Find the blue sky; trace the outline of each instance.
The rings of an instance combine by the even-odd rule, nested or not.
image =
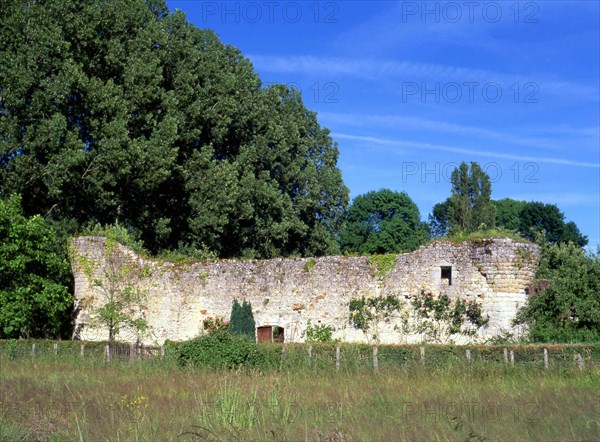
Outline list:
[[[318,112],[319,123],[330,129],[340,151],[339,166],[352,197],[381,187],[407,192],[417,204],[425,221],[434,204],[450,195],[449,173],[462,161],[477,161],[492,178],[493,199],[508,198],[557,204],[569,220],[575,221],[594,249],[600,242],[600,1],[484,2],[361,1],[313,2],[262,1],[252,2],[168,1],[169,8],[182,10],[194,25],[214,30],[224,43],[236,46],[250,59],[263,82],[287,83],[301,90],[306,107]]]

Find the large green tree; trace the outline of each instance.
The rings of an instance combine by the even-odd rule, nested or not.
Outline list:
[[[451,179],[451,195],[448,202],[448,219],[451,232],[452,231],[472,232],[484,226],[491,229],[495,224],[495,208],[491,201],[491,183],[489,177],[476,162],[471,162],[470,166],[463,162],[452,172]]]
[[[428,240],[429,236],[427,224],[421,221],[418,207],[406,193],[384,189],[357,196],[348,210],[346,224],[340,235],[340,241],[343,251],[364,254],[387,253],[395,253],[413,251]]]
[[[449,232],[450,228],[448,216],[449,210],[449,198],[443,202],[435,204],[429,217],[429,226],[430,232],[432,237],[439,238],[447,236]]]
[[[520,235],[531,240],[536,239],[536,235],[543,232],[545,240],[550,243],[565,242],[572,242],[580,247],[584,247],[588,242],[587,237],[581,234],[577,226],[573,221],[565,222],[565,214],[555,205],[532,201],[533,202],[520,201],[507,198],[493,202],[496,208],[496,226],[515,231]]]
[[[249,60],[234,47],[222,44],[213,32],[192,26],[181,12],[170,13],[163,0],[101,0],[82,2],[71,0],[48,0],[41,2],[6,0],[0,9],[0,133],[0,195],[21,192],[26,215],[41,214],[63,231],[75,231],[96,223],[124,225],[140,234],[149,250],[208,247],[225,257],[235,256],[316,255],[336,252],[336,235],[349,198],[337,166],[338,150],[327,130],[319,126],[315,113],[306,109],[298,93],[283,86],[263,87]]]
[[[496,208],[496,226],[504,228],[509,230],[516,231],[519,229],[521,223],[520,216],[520,211],[528,204],[524,201],[520,201],[507,198],[497,200],[492,202]]]
[[[588,238],[582,234],[574,222],[564,222],[564,215],[556,205],[537,202],[530,202],[514,200],[509,198],[493,201],[496,211],[496,226],[512,231],[527,239],[534,240],[538,232],[542,233],[547,242],[551,243],[571,241],[581,248],[588,244]],[[429,217],[429,223],[432,236],[437,237],[442,237],[447,235],[450,229],[449,213],[450,203],[450,198],[435,205]]]
[[[535,239],[536,232],[543,232],[545,240],[550,243],[565,242],[570,241],[580,247],[584,247],[588,242],[587,236],[582,235],[575,223],[571,222],[565,223],[563,214],[555,204],[546,204],[539,202],[530,202],[525,204],[519,213],[519,223],[518,228],[520,235],[531,240]]]
[[[55,337],[69,334],[65,327],[68,322],[73,299],[68,290],[70,282],[68,261],[62,253],[54,233],[40,216],[26,217],[22,214],[20,197],[14,195],[5,200],[0,200],[0,338],[35,337]]]
[[[543,238],[541,243],[542,251],[537,277],[548,280],[548,286],[535,295],[529,298],[525,307],[519,312],[518,322],[527,324],[530,338],[534,341],[557,342],[600,341],[600,253],[589,254],[572,242],[549,244]]]

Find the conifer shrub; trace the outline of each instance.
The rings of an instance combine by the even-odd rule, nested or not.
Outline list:
[[[256,341],[255,328],[255,323],[250,302],[244,300],[241,305],[238,300],[234,299],[231,312],[230,321],[230,325],[232,333],[245,336],[254,341]]]

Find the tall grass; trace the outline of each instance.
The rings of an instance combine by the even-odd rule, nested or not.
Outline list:
[[[473,361],[472,365],[462,364],[441,365],[410,363],[399,365],[382,364],[377,375],[366,369],[344,369],[337,373],[331,366],[258,370],[205,370],[194,368],[180,369],[166,362],[148,361],[104,364],[96,358],[19,358],[12,360],[0,355],[0,440],[135,440],[320,440],[324,441],[393,440],[598,440],[600,436],[600,369],[589,365],[582,371],[572,365],[555,366],[545,371],[536,366]]]

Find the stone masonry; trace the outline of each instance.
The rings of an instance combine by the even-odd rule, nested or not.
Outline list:
[[[511,322],[517,311],[526,301],[526,289],[533,280],[538,260],[539,251],[536,245],[517,242],[506,238],[497,238],[476,242],[453,243],[447,240],[436,240],[414,252],[397,255],[395,268],[382,275],[367,257],[282,258],[266,260],[224,260],[179,264],[143,257],[117,243],[107,247],[108,241],[101,237],[78,237],[72,241],[72,267],[75,281],[76,311],[76,338],[86,340],[107,340],[108,332],[96,322],[97,309],[105,303],[108,291],[129,287],[144,295],[144,301],[134,313],[143,316],[150,325],[148,333],[140,338],[129,329],[122,329],[117,338],[123,341],[140,340],[147,344],[161,344],[167,339],[178,341],[193,338],[201,333],[201,326],[203,318],[220,316],[228,320],[234,298],[251,302],[257,326],[278,326],[284,329],[285,342],[303,342],[302,333],[308,322],[330,325],[335,329],[334,338],[349,342],[368,342],[371,337],[349,324],[349,302],[352,298],[393,294],[405,301],[409,312],[411,298],[425,289],[435,294],[445,292],[452,298],[477,299],[490,319],[488,326],[470,338],[456,337],[455,342],[483,341],[506,331],[515,332]],[[380,326],[381,343],[421,342],[424,338],[418,334],[400,334],[394,327],[400,319],[394,319]]]

